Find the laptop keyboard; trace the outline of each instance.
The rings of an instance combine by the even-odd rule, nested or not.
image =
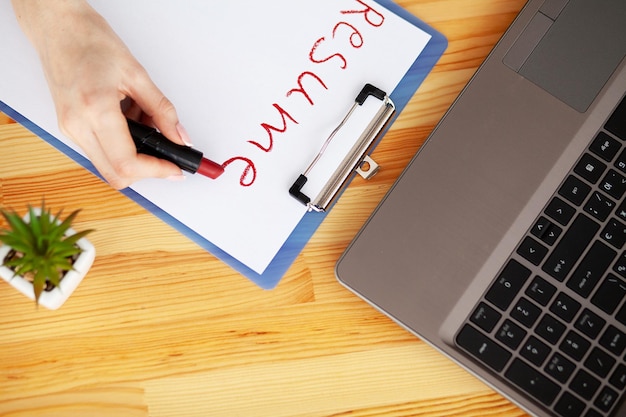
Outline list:
[[[556,416],[613,417],[626,388],[626,247],[626,96],[595,137],[529,230],[455,337],[457,345],[479,362],[489,368]]]

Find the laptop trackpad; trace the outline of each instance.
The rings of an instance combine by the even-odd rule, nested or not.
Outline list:
[[[520,74],[580,112],[585,112],[622,60],[626,54],[626,0],[570,0],[558,16],[548,16],[540,11],[508,52],[503,62]],[[547,4],[555,0],[547,0]]]

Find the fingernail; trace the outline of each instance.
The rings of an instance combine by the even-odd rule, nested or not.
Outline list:
[[[193,145],[188,134],[186,130],[183,125],[179,122],[176,126],[176,128],[181,138],[185,144],[185,145],[189,146],[193,146]]]
[[[178,174],[180,175],[173,175],[166,178],[167,180],[177,182],[184,181],[186,178],[187,177],[182,174]]]

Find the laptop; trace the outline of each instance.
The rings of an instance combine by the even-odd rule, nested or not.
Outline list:
[[[335,274],[340,282],[372,305],[464,367],[525,410],[536,416],[626,416],[626,136],[626,0],[530,0],[338,261]]]

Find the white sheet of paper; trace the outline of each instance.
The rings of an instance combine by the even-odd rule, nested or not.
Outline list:
[[[198,0],[174,3],[166,0],[92,0],[91,4],[105,17],[175,106],[196,147],[212,160],[222,163],[233,158],[246,158],[254,163],[256,176],[250,171],[241,182],[247,163],[238,159],[227,166],[225,174],[216,180],[190,174],[184,183],[176,183],[160,180],[145,180],[133,185],[133,189],[185,225],[259,274],[264,271],[306,212],[304,207],[288,194],[289,187],[311,162],[330,133],[342,119],[365,83],[370,83],[388,92],[392,92],[430,39],[429,35],[370,0],[319,0],[307,2],[288,0],[256,0],[208,2]],[[0,99],[53,135],[80,152],[58,129],[53,105],[36,55],[19,29],[11,12],[9,2],[4,2],[0,12],[1,56],[10,57],[0,67]],[[355,112],[353,123],[339,135],[346,140],[356,140],[380,105],[368,104]],[[330,149],[316,177],[307,184],[307,193],[314,197],[343,155]],[[302,84],[313,104],[301,93],[287,93],[298,86],[298,78],[304,73]],[[364,11],[369,6],[378,13],[341,13],[345,11]]]

